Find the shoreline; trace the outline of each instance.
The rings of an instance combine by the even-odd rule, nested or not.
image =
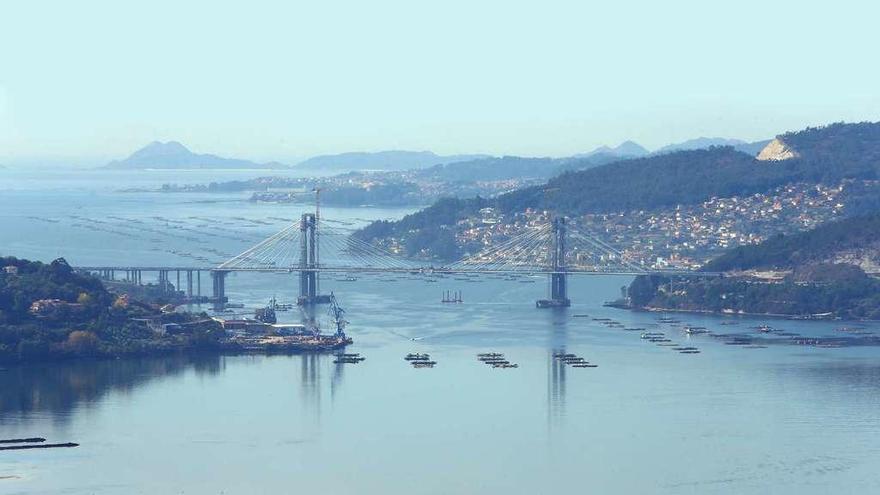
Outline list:
[[[8,371],[8,367],[13,366],[49,364],[54,363],[100,361],[134,358],[199,355],[214,356],[264,355],[306,355],[317,354],[329,355],[344,349],[353,342],[349,341],[332,345],[315,346],[298,344],[269,344],[258,347],[252,346],[246,346],[236,343],[220,344],[216,347],[180,347],[148,349],[129,352],[105,353],[89,355],[54,354],[44,358],[6,361],[0,361],[0,372]]]

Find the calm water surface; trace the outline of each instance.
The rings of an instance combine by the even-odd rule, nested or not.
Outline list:
[[[747,350],[704,336],[688,337],[651,315],[602,307],[630,280],[625,277],[581,277],[572,280],[573,307],[563,311],[536,310],[532,302],[546,291],[545,280],[468,282],[446,278],[434,283],[387,275],[343,283],[326,276],[323,288],[334,291],[347,311],[355,351],[368,358],[359,365],[337,366],[326,356],[173,357],[21,366],[0,371],[0,438],[34,436],[81,443],[80,448],[0,453],[0,493],[288,493],[292,492],[409,494],[574,491],[588,493],[876,493],[880,487],[880,348],[816,349],[785,344]],[[63,254],[72,264],[110,263],[115,261],[197,263],[189,257],[208,247],[233,255],[301,214],[300,207],[249,204],[239,196],[120,194],[100,183],[92,188],[75,176],[76,188],[54,181],[51,195],[39,185],[0,188],[1,253],[48,260]],[[295,296],[293,276],[238,274],[227,281],[230,298],[253,309],[274,295],[286,300]],[[572,317],[583,313],[670,334],[675,341],[701,348],[702,354],[685,355],[642,341],[637,334],[608,328],[589,318]],[[747,332],[764,320],[688,316],[681,319],[717,332]],[[408,210],[328,209],[326,217],[361,223],[373,218],[396,218]],[[834,335],[837,324],[779,321],[769,323],[803,335]],[[551,357],[558,350],[576,353],[599,365],[593,369],[561,368]],[[475,360],[476,352],[502,351],[519,369],[489,369]],[[407,352],[428,352],[439,362],[435,369],[412,369],[402,359]],[[462,289],[464,305],[440,305],[441,292]],[[156,230],[168,229],[169,236],[130,227],[132,218]],[[221,236],[195,235],[172,225],[212,232]],[[120,186],[144,180],[136,175]]]

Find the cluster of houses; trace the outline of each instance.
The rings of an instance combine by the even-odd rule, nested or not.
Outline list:
[[[615,263],[621,259],[648,268],[696,269],[728,248],[759,243],[776,234],[786,234],[810,229],[820,224],[842,217],[844,213],[846,183],[833,186],[798,183],[779,187],[768,193],[710,199],[700,204],[662,209],[625,211],[586,215],[569,219],[577,229],[603,241],[618,250],[620,254],[607,253],[597,257],[591,253],[574,253],[574,263],[599,267],[605,263]],[[460,221],[456,227],[456,239],[461,245],[483,250],[530,229],[547,224],[549,213],[530,209],[513,215],[503,215],[494,208],[485,208],[473,217]]]

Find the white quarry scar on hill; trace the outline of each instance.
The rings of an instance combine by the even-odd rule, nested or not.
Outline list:
[[[878,247],[875,243],[875,245],[859,249],[849,249],[840,251],[834,254],[830,262],[837,263],[844,263],[858,266],[860,268],[868,274],[876,275],[880,274],[880,266],[878,252]]]
[[[800,155],[778,138],[776,138],[766,145],[759,153],[756,158],[760,161],[781,161],[796,158]]]

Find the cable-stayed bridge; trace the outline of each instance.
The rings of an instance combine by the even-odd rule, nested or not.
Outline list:
[[[442,265],[429,265],[408,259],[355,237],[348,232],[328,225],[332,220],[320,221],[316,213],[304,213],[301,219],[228,260],[213,267],[159,267],[105,266],[77,267],[83,271],[95,272],[111,277],[118,271],[124,271],[126,280],[140,283],[142,271],[158,271],[160,283],[170,284],[169,273],[177,272],[177,290],[181,290],[181,272],[186,276],[187,295],[193,296],[193,272],[198,279],[199,296],[201,271],[210,272],[213,286],[211,299],[218,310],[226,303],[225,289],[226,277],[231,272],[279,273],[299,273],[299,291],[298,304],[305,305],[328,302],[328,296],[320,294],[320,273],[405,273],[429,276],[448,274],[545,274],[551,279],[548,299],[538,300],[538,307],[569,306],[567,276],[580,274],[635,275],[652,273],[679,274],[693,274],[693,272],[676,270],[649,270],[600,239],[571,227],[565,217],[558,217],[546,222],[524,226],[499,241],[495,241],[453,263]]]

